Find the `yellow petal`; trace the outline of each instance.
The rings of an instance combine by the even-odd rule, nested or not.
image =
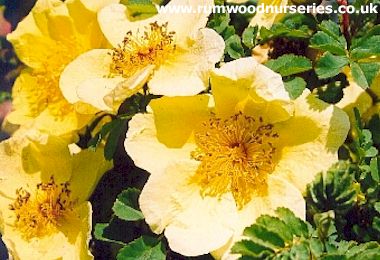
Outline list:
[[[88,202],[79,206],[74,210],[75,217],[62,224],[62,231],[56,233],[42,238],[34,238],[29,241],[24,240],[16,230],[14,230],[12,226],[5,225],[4,232],[2,238],[12,256],[16,260],[28,259],[32,260],[51,259],[75,260],[90,259],[94,259],[89,252],[88,241],[91,230],[91,208]]]
[[[211,84],[217,113],[222,116],[228,116],[244,109],[247,100],[257,103],[264,103],[264,106],[269,105],[268,102],[272,102],[271,109],[275,108],[279,110],[283,110],[283,120],[288,118],[292,112],[292,108],[289,96],[284,87],[281,76],[263,65],[259,64],[253,57],[243,58],[224,64],[220,69],[215,69],[211,75]]]
[[[198,164],[190,161],[182,161],[180,162],[171,164],[162,174],[156,175],[152,175],[145,186],[139,200],[141,209],[147,222],[155,233],[161,233],[165,228],[165,235],[168,240],[170,248],[174,251],[186,256],[196,256],[208,253],[226,244],[233,234],[233,228],[237,219],[235,203],[232,196],[228,195],[220,199],[211,197],[202,197],[198,186],[193,184],[189,185],[189,178],[193,175],[197,168]]]
[[[306,91],[303,95],[296,100],[295,114],[293,119],[278,125],[278,131],[282,148],[278,164],[275,170],[276,173],[290,181],[302,191],[304,191],[307,184],[313,180],[316,174],[322,171],[326,171],[330,166],[338,160],[337,153],[338,148],[342,145],[346,138],[350,126],[347,114],[338,108],[321,101]]]
[[[87,200],[92,193],[101,177],[110,169],[112,168],[112,162],[104,160],[104,150],[99,147],[96,151],[84,150],[77,154],[73,155],[72,169],[72,173],[70,181],[70,188],[72,191],[72,197],[76,198],[81,202]]]
[[[134,33],[138,30],[143,31],[146,26],[153,22],[157,22],[161,24],[168,22],[168,29],[175,32],[178,43],[181,44],[185,42],[187,38],[196,35],[198,30],[205,27],[207,23],[207,18],[210,13],[208,12],[200,12],[185,14],[183,12],[162,14],[158,14],[147,19],[137,21],[133,21],[128,17],[125,6],[121,4],[113,4],[104,8],[99,12],[98,19],[101,28],[104,34],[111,44],[115,47],[119,44],[121,44],[127,32],[131,31]],[[194,8],[193,10],[198,10],[198,6],[213,6],[213,0],[173,0],[168,3],[168,6],[190,6]]]
[[[80,84],[89,79],[93,79],[102,78],[106,79],[110,74],[110,66],[112,62],[110,50],[106,49],[94,49],[82,54],[69,64],[66,67],[62,73],[60,79],[60,88],[64,97],[71,103],[79,102],[79,99],[77,94],[77,90]],[[96,91],[92,92],[96,94]]]
[[[265,8],[263,12],[256,13],[250,23],[250,26],[256,26],[270,28],[273,24],[281,19],[284,15],[285,14],[280,14],[273,11],[274,12],[265,12]],[[273,6],[273,8],[277,8],[284,7],[288,5],[288,0],[259,0],[257,4],[257,6],[264,4],[264,8],[268,6]]]
[[[155,21],[153,18],[143,20],[134,22],[130,21],[127,14],[127,9],[125,5],[121,4],[110,4],[99,11],[98,16],[98,21],[101,29],[106,38],[114,48],[123,42],[127,32],[131,31],[136,32],[139,28],[143,31],[146,26]]]
[[[185,41],[188,37],[193,38],[198,34],[198,29],[205,28],[208,20],[208,16],[210,15],[211,7],[214,6],[214,1],[210,0],[171,0],[167,5],[170,9],[170,6],[175,7],[181,6],[189,8],[198,12],[188,13],[180,12],[176,13],[158,14],[157,17],[158,20],[164,22],[168,22],[168,29],[175,32],[180,43]],[[206,10],[202,9],[199,13],[198,11],[199,7],[206,7]]]
[[[359,111],[361,115],[362,115],[371,107],[373,102],[371,96],[362,88],[356,84],[353,80],[354,79],[349,80],[349,86],[343,89],[343,98],[335,105],[338,107],[342,109],[348,114],[351,121],[352,122],[354,122],[355,118],[354,113],[354,108],[356,107]]]
[[[21,150],[21,155],[23,171],[29,174],[36,173],[40,173],[40,177],[42,181],[47,182],[49,181],[51,176],[54,175],[56,181],[60,183],[68,181],[70,179],[72,172],[72,157],[69,150],[67,140],[53,136],[49,136],[48,140],[44,144],[33,140],[28,140],[28,144]]]
[[[35,21],[33,15],[30,14],[20,22],[15,30],[11,33],[7,35],[7,40],[11,42],[19,59],[24,63],[29,66],[33,68],[37,68],[42,66],[42,62],[44,61],[47,54],[51,52],[52,48],[53,41],[48,37],[42,34]],[[38,46],[38,48],[35,47]]]
[[[275,210],[279,207],[285,207],[293,211],[298,218],[305,219],[306,217],[306,208],[305,201],[300,191],[293,185],[284,179],[273,175],[269,175],[268,180],[268,191],[267,195],[254,197],[252,199],[242,210],[238,211],[239,219],[235,228],[235,237],[230,241],[228,246],[220,249],[211,254],[218,259],[237,259],[238,255],[231,254],[230,250],[234,243],[243,239],[243,232],[245,228],[252,225],[258,217],[264,214],[274,215]]]
[[[163,171],[163,170],[169,162],[178,159],[185,159],[190,158],[190,154],[195,148],[195,144],[186,144],[181,147],[171,147],[166,145],[157,138],[157,129],[155,123],[153,114],[138,114],[132,118],[132,119],[129,123],[129,129],[127,133],[127,137],[124,144],[126,150],[133,160],[136,166],[148,171],[152,174]],[[169,132],[167,134],[169,135],[173,132]]]
[[[104,7],[111,4],[118,3],[119,3],[119,0],[69,0],[72,1],[77,1],[82,3],[85,7],[94,12],[96,12],[100,10]]]
[[[179,50],[173,54],[171,58],[159,67],[148,84],[150,90],[153,94],[171,96],[181,96],[194,95],[204,90],[208,87],[209,77],[209,71],[214,68],[215,64],[219,62],[224,52],[225,45],[223,39],[214,31],[210,29],[201,29],[194,40],[188,43],[184,50]]]
[[[117,111],[120,106],[125,100],[127,98],[135,94],[141,90],[151,75],[155,66],[151,65],[139,71],[134,75],[126,79],[122,82],[116,85],[117,86],[113,89],[103,97],[104,104],[106,104],[109,108],[113,108],[114,111]]]

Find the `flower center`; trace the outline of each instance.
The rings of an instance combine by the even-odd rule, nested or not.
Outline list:
[[[36,189],[33,194],[22,188],[19,188],[16,192],[17,198],[9,207],[16,214],[15,226],[27,240],[34,237],[42,237],[56,232],[61,220],[68,216],[72,210],[75,203],[70,198],[69,184],[67,183],[56,184],[52,178],[48,183],[41,183],[37,184]]]
[[[191,155],[195,160],[202,161],[191,181],[201,186],[203,195],[216,196],[220,196],[225,193],[231,192],[238,207],[241,208],[250,201],[253,195],[259,195],[266,192],[267,184],[267,175],[274,171],[275,163],[273,157],[276,150],[274,146],[274,142],[279,136],[273,130],[273,125],[264,123],[262,118],[256,119],[239,113],[227,119],[222,119],[213,117],[203,123],[201,127],[195,132],[195,141],[198,147]]]
[[[155,22],[147,26],[143,34],[137,32],[135,36],[130,30],[124,39],[123,43],[116,48],[114,48],[111,54],[112,58],[111,72],[115,74],[121,75],[124,77],[129,77],[135,74],[135,73],[149,65],[159,66],[169,57],[167,56],[174,52],[176,48],[174,41],[175,32],[168,32],[167,28],[168,24],[159,25]]]

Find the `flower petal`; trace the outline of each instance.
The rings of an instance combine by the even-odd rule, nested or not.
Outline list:
[[[72,197],[76,198],[80,203],[88,199],[92,193],[101,177],[112,167],[112,162],[104,160],[104,150],[99,147],[96,151],[84,150],[77,154],[73,155],[72,170],[72,175],[70,181],[70,188],[72,192]]]
[[[104,34],[111,44],[115,47],[119,44],[121,44],[127,32],[131,31],[135,34],[138,30],[143,31],[145,27],[154,22],[161,24],[168,22],[168,27],[169,31],[173,31],[176,33],[176,37],[180,44],[186,41],[187,37],[192,37],[200,29],[205,27],[207,23],[207,18],[211,11],[201,12],[192,13],[174,12],[158,14],[147,19],[136,21],[132,21],[132,18],[128,17],[127,8],[121,4],[112,4],[100,10],[98,17],[99,24]],[[198,6],[213,6],[213,0],[172,0],[167,4],[167,8],[177,8],[183,6],[191,8],[194,10],[198,10]]]
[[[285,14],[279,14],[273,11],[268,11],[270,12],[257,12],[253,18],[250,23],[250,26],[254,27],[255,26],[270,28],[271,28],[273,24],[281,19],[284,15]],[[259,0],[257,4],[257,6],[259,6],[264,5],[264,9],[266,7],[273,6],[273,8],[278,8],[287,6],[288,2],[288,0]]]
[[[28,259],[32,260],[49,259],[61,259],[65,260],[78,259],[94,259],[88,250],[88,236],[91,231],[91,227],[90,223],[91,219],[91,209],[88,202],[87,203],[76,208],[75,211],[76,217],[69,220],[69,222],[62,226],[63,232],[58,232],[46,237],[38,238],[34,238],[29,241],[23,239],[18,232],[14,229],[12,225],[5,225],[2,238],[12,256],[16,259]]]
[[[165,228],[165,234],[169,243],[169,247],[174,251],[187,256],[194,256],[206,254],[226,244],[233,234],[233,228],[237,217],[235,203],[231,195],[227,195],[222,198],[208,197],[202,197],[198,186],[194,184],[190,184],[189,178],[194,174],[198,166],[198,163],[189,161],[182,161],[180,162],[171,164],[162,174],[156,175],[152,175],[145,186],[139,200],[141,209],[147,222],[155,233],[161,233]]]
[[[153,100],[150,105],[154,114],[136,114],[129,123],[129,129],[127,133],[127,137],[124,144],[127,152],[134,161],[135,165],[152,173],[161,172],[166,166],[168,162],[180,159],[191,159],[190,154],[195,148],[195,144],[191,143],[192,131],[197,125],[208,117],[209,113],[208,104],[209,98],[206,94],[201,96],[168,98],[168,97]]]
[[[252,225],[258,217],[264,214],[274,215],[275,210],[279,207],[285,207],[293,211],[298,218],[305,219],[306,217],[306,208],[305,201],[300,191],[293,185],[284,179],[272,174],[268,176],[268,192],[266,195],[253,197],[252,199],[242,210],[238,211],[239,220],[236,229],[234,238],[230,241],[229,246],[224,247],[212,253],[213,256],[219,259],[237,259],[239,255],[234,255],[229,252],[234,243],[243,239],[243,232],[245,228]]]
[[[214,30],[208,29],[201,29],[198,33],[193,41],[188,43],[187,49],[179,50],[173,54],[171,58],[159,67],[148,84],[150,90],[153,94],[171,96],[181,96],[194,95],[204,90],[208,87],[209,75],[210,70],[213,69],[215,64],[219,62],[224,52],[225,45],[223,39]]]
[[[326,103],[318,99],[312,95],[308,95],[308,90],[303,95],[295,101],[295,117],[279,126],[280,146],[284,146],[281,150],[281,157],[275,170],[275,172],[284,177],[298,187],[301,191],[305,190],[307,184],[313,180],[316,174],[322,171],[326,171],[334,163],[338,161],[337,152],[338,148],[342,145],[346,138],[350,126],[347,114],[335,106]]]
[[[71,103],[75,103],[80,100],[77,94],[77,90],[80,84],[89,79],[94,79],[101,78],[105,79],[109,76],[110,72],[110,68],[112,61],[110,53],[109,55],[110,50],[106,49],[93,49],[77,57],[75,60],[68,64],[62,73],[60,79],[60,88],[64,97]]]
[[[217,113],[223,116],[229,116],[230,114],[242,109],[241,103],[242,104],[246,103],[249,99],[256,103],[263,103],[274,102],[269,105],[278,107],[278,109],[283,110],[285,115],[287,114],[284,119],[288,118],[292,112],[292,107],[290,104],[290,98],[284,87],[281,76],[263,65],[259,64],[254,58],[250,57],[248,58],[243,58],[224,64],[220,69],[215,69],[211,75],[211,79],[212,91],[215,98],[216,108]]]

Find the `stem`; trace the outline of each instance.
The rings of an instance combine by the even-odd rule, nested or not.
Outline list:
[[[343,33],[346,39],[349,48],[350,42],[350,38],[351,40],[350,33],[350,17],[348,13],[346,11],[343,15],[342,13],[342,25]],[[346,0],[337,0],[338,5],[343,6],[348,6],[348,1]]]

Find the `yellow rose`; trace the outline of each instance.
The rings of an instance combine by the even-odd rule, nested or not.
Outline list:
[[[285,13],[275,13],[277,7],[277,10],[282,10],[279,8],[283,8],[289,5],[289,0],[259,0],[257,4],[257,6],[265,5],[264,6],[264,12],[256,13],[249,25],[252,26],[266,27],[266,28],[270,29],[274,23],[278,22],[284,17]],[[271,10],[271,6],[273,8],[273,12],[265,12],[265,8],[270,8],[267,10]]]
[[[301,193],[318,172],[328,169],[337,159],[337,150],[345,140],[349,127],[348,117],[343,111],[319,100],[307,91],[297,101],[291,101],[284,87],[281,76],[260,64],[253,58],[244,58],[230,62],[215,70],[211,75],[211,88],[213,95],[201,95],[190,97],[165,97],[154,100],[150,103],[149,113],[135,115],[130,122],[125,145],[126,150],[137,166],[150,172],[150,177],[142,192],[139,202],[146,221],[154,232],[158,234],[164,231],[171,249],[186,256],[194,256],[213,252],[216,258],[227,257],[229,248],[236,239],[240,239],[244,227],[251,225],[259,215],[272,212],[279,206],[289,207],[298,217],[305,218],[305,203]]]
[[[125,6],[121,4],[114,4],[106,7],[99,12],[98,20],[104,34],[114,48],[110,49],[96,49],[83,54],[67,66],[61,78],[60,85],[62,92],[70,103],[75,103],[81,101],[92,105],[100,110],[115,111],[123,100],[137,92],[147,81],[151,93],[159,95],[176,96],[184,96],[197,94],[208,87],[209,72],[222,57],[225,45],[223,39],[213,30],[206,27],[209,12],[202,12],[195,14],[174,13],[158,14],[147,19],[132,22],[127,15]],[[214,2],[210,0],[172,0],[167,6],[184,6],[193,7],[196,11],[199,6],[211,6]]]
[[[88,246],[91,233],[91,205],[87,200],[104,172],[110,168],[110,163],[105,161],[101,149],[95,152],[77,149],[69,149],[66,139],[38,134],[27,131],[0,143],[0,195],[1,215],[0,222],[2,238],[14,260],[21,259],[40,260],[61,259],[74,260],[93,259]]]
[[[15,31],[8,35],[7,39],[12,43],[20,60],[28,66],[22,71],[13,88],[13,105],[14,111],[6,118],[11,124],[24,125],[33,122],[36,128],[58,135],[82,128],[94,115],[78,114],[72,105],[65,100],[59,88],[59,77],[65,66],[80,54],[90,49],[104,47],[108,45],[99,28],[96,11],[107,4],[117,2],[113,0],[97,0],[93,1],[85,0],[70,0],[63,2],[59,0],[38,0],[28,16],[19,23]]]

